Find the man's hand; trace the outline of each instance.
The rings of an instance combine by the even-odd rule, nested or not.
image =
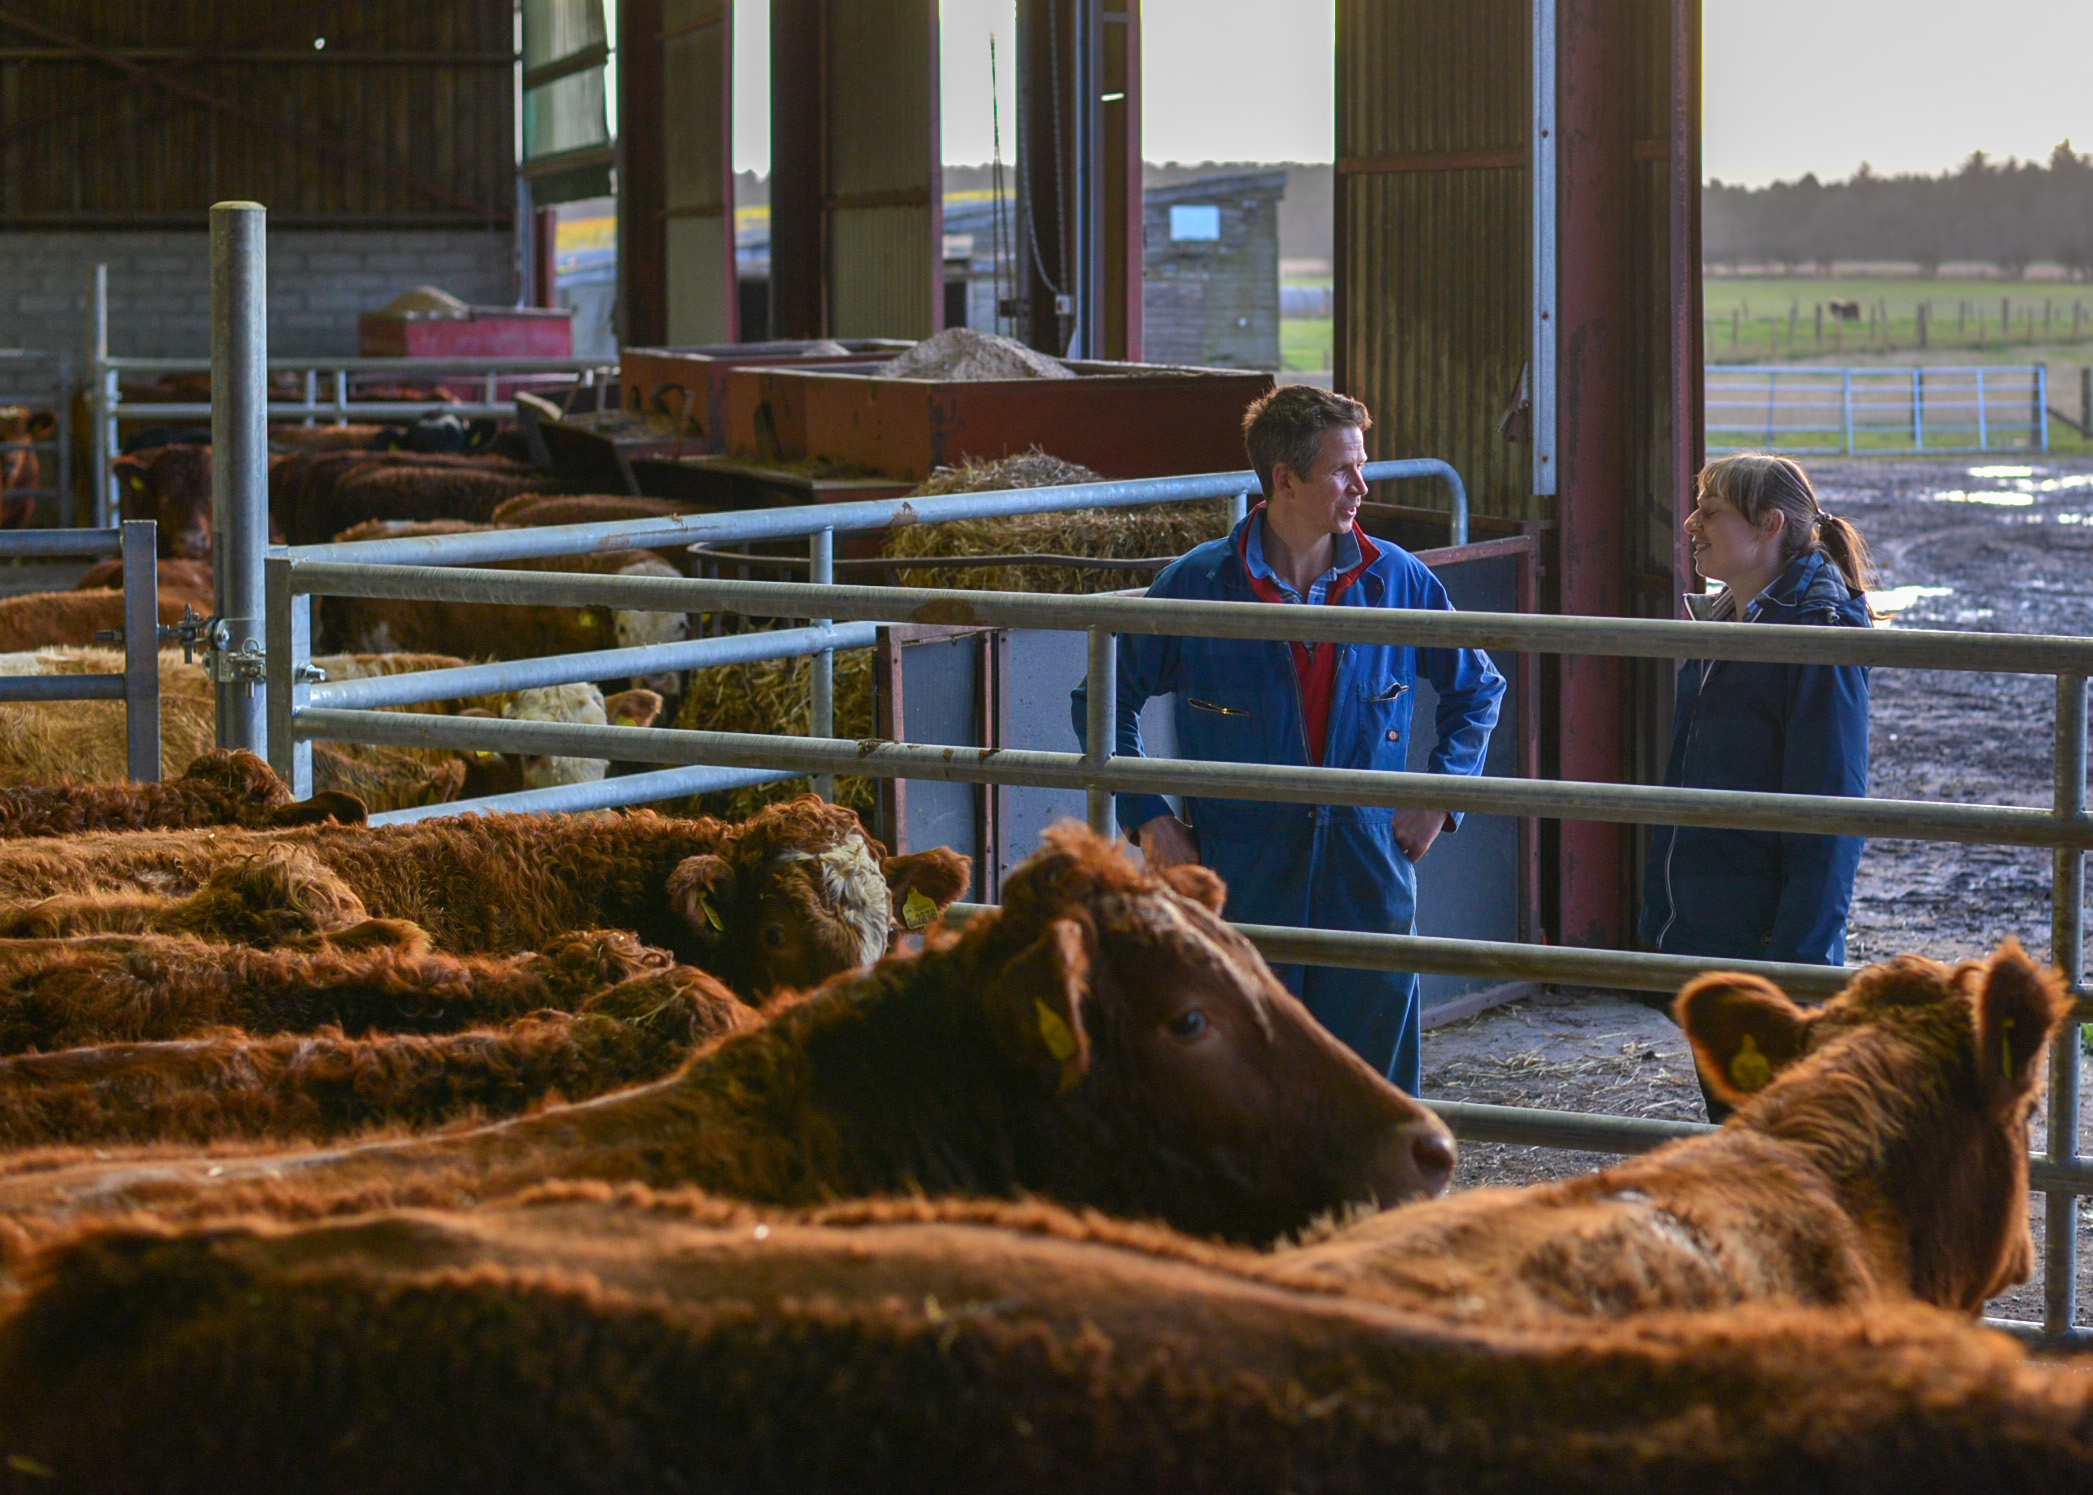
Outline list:
[[[1392,817],[1393,836],[1399,847],[1412,863],[1419,861],[1450,823],[1446,811],[1420,810],[1396,810]]]
[[[1138,829],[1137,839],[1144,861],[1150,871],[1159,872],[1175,865],[1198,865],[1199,853],[1196,834],[1192,828],[1172,813],[1152,818]]]

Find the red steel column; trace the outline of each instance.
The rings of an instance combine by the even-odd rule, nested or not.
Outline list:
[[[1669,251],[1672,371],[1673,503],[1681,523],[1693,505],[1696,476],[1705,459],[1704,303],[1702,274],[1701,195],[1701,0],[1671,0],[1670,143],[1670,236]],[[1674,565],[1677,593],[1697,589],[1683,528],[1675,530]]]
[[[1635,613],[1627,557],[1630,506],[1631,276],[1635,260],[1630,99],[1636,70],[1624,0],[1562,0],[1560,8],[1558,165],[1559,281],[1558,441],[1562,611],[1568,615],[1625,616]],[[1560,840],[1561,941],[1568,944],[1619,947],[1632,930],[1627,914],[1627,850],[1633,841],[1622,826],[1565,821]],[[1617,782],[1623,778],[1627,745],[1625,673],[1618,659],[1568,655],[1561,663],[1560,774],[1566,780]]]
[[[663,113],[662,0],[623,0],[618,10],[619,116],[617,123],[619,159],[618,243],[621,338],[626,345],[649,346],[667,342],[667,317]]]

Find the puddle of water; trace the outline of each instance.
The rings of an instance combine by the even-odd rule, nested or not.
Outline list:
[[[2034,494],[2025,492],[1944,490],[1936,492],[1929,496],[1938,501],[1974,503],[2008,507],[2026,507],[2034,504]]]
[[[2015,465],[1990,465],[1986,466],[1973,467],[1967,470],[1970,477],[1999,479],[2008,478],[2032,478],[2039,470],[2033,466]]]
[[[1946,587],[1908,585],[1872,591],[1867,594],[1867,600],[1878,617],[1877,626],[1893,626],[1894,619],[1890,616],[1904,611],[1923,599],[1952,595],[1953,589]]]
[[[2054,478],[2045,479],[2031,485],[2034,492],[2046,493],[2093,487],[2093,474],[2075,474]]]

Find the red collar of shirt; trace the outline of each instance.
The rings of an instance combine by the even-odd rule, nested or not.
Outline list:
[[[1309,764],[1326,766],[1327,730],[1333,694],[1337,648],[1295,642],[1288,645],[1296,673],[1303,716],[1303,726]],[[1355,523],[1352,534],[1359,547],[1360,560],[1331,583],[1323,605],[1334,605],[1354,581],[1380,557],[1380,550]],[[1237,537],[1238,557],[1254,592],[1262,601],[1283,604],[1287,598],[1271,580],[1252,573],[1248,564],[1247,539],[1250,524],[1256,523],[1265,506],[1260,502]]]

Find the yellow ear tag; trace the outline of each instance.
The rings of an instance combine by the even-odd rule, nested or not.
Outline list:
[[[1749,1093],[1761,1090],[1769,1084],[1773,1076],[1773,1069],[1769,1060],[1757,1047],[1750,1034],[1742,1036],[1742,1046],[1729,1062],[1727,1069],[1729,1079],[1738,1090]]]
[[[724,932],[724,925],[715,908],[708,899],[701,895],[699,899],[699,906],[706,919],[716,931]]]
[[[920,929],[936,918],[939,912],[935,901],[918,889],[912,889],[903,903],[902,914],[905,925],[911,930]]]
[[[1035,1003],[1039,1032],[1048,1050],[1054,1059],[1065,1064],[1075,1056],[1078,1046],[1074,1035],[1065,1021],[1041,1000],[1036,998]]]

